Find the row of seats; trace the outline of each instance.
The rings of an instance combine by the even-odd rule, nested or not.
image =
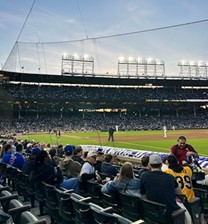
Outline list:
[[[166,207],[167,206],[141,199],[136,197],[132,197],[121,193],[117,194],[115,193],[110,195],[101,193],[101,185],[98,183],[89,181],[85,184],[85,188],[86,192],[82,196],[76,195],[71,191],[67,191],[48,184],[43,181],[43,188],[35,189],[33,185],[29,180],[29,176],[24,174],[23,172],[17,169],[6,164],[0,163],[0,171],[7,180],[7,182],[12,182],[11,186],[18,191],[19,194],[22,194],[26,200],[29,196],[31,200],[31,204],[33,207],[35,198],[39,203],[40,215],[43,215],[45,211],[45,206],[47,209],[47,211],[51,218],[52,223],[58,222],[67,223],[73,223],[76,219],[76,213],[75,204],[72,199],[74,197],[78,200],[87,202],[87,204],[92,203],[98,206],[100,206],[100,210],[111,207],[110,211],[112,211],[110,214],[114,213],[122,216],[129,220],[134,221],[142,219],[146,220],[151,214],[151,218],[155,220],[154,224],[155,223],[166,223],[165,220],[168,219],[172,220],[168,223],[175,223],[174,219],[175,220],[179,220],[183,219],[184,215],[184,211],[182,210],[179,211],[171,217],[166,215]],[[200,210],[196,210],[199,206],[199,202],[197,200],[190,209],[194,209],[193,215],[195,211],[197,211],[193,217],[196,221],[193,223],[198,223],[197,220]],[[207,190],[205,195],[202,191],[204,202],[207,206]],[[163,214],[164,222],[161,222],[161,214]],[[82,224],[88,223],[90,222],[75,222]],[[79,211],[83,216],[85,215],[81,212],[83,209]],[[88,206],[88,210],[93,210]],[[149,207],[151,210],[146,209]],[[149,214],[148,211],[152,211]]]
[[[1,205],[0,214],[0,223],[6,223],[25,224],[33,223],[40,224],[46,224],[46,220],[44,219],[40,220],[29,211],[31,206],[29,205],[23,205],[18,199],[18,194],[11,194],[9,190],[9,186],[2,186],[1,184],[0,189],[0,201]]]

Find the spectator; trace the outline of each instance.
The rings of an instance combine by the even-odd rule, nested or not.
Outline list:
[[[83,151],[81,146],[76,146],[74,152],[74,156],[72,158],[73,160],[79,162],[81,164],[85,163],[84,162],[82,158],[82,151]]]
[[[165,173],[161,171],[162,161],[161,157],[158,155],[154,154],[150,156],[149,161],[152,172],[145,172],[141,177],[141,184],[140,189],[141,197],[153,201],[164,204],[167,206],[167,212],[170,214],[180,208],[177,204],[176,201],[176,194],[181,194],[181,190],[176,181],[174,177]]]
[[[108,153],[105,157],[104,161],[101,166],[101,172],[107,175],[112,176],[116,176],[118,172],[118,171],[113,165],[113,156],[109,154]]]
[[[121,168],[120,172],[115,178],[113,181],[110,181],[103,185],[101,191],[104,193],[108,193],[106,194],[112,193],[117,191],[123,193],[133,196],[140,196],[140,180],[134,177],[133,168],[131,163],[127,162],[125,162]]]
[[[186,144],[186,138],[184,136],[180,136],[177,141],[178,141],[178,144],[175,145],[171,147],[170,152],[172,154],[176,156],[177,160],[181,166],[183,163],[187,163],[188,161],[187,162],[187,157],[193,156],[195,157],[199,157],[198,154],[192,146],[188,144]]]
[[[78,177],[80,173],[82,167],[80,163],[71,159],[72,156],[74,151],[74,146],[70,145],[66,145],[64,149],[65,157],[60,163],[60,168],[64,177],[67,179],[71,178],[72,177]]]
[[[9,164],[9,162],[11,157],[12,151],[13,153],[12,146],[13,145],[7,144],[6,144],[4,148],[4,154],[3,152],[2,162],[5,163]]]
[[[173,155],[169,155],[167,158],[168,164],[168,168],[165,172],[174,176],[176,180],[181,188],[182,192],[186,197],[188,202],[193,201],[191,200],[195,199],[195,194],[192,185],[192,171],[190,167],[188,166],[184,166],[184,167],[178,164],[176,157]],[[206,223],[204,218],[204,214],[203,211],[200,215],[200,223],[202,224]]]
[[[148,171],[150,171],[149,158],[149,156],[143,156],[141,159],[141,163],[143,167],[140,169],[139,168],[138,174],[138,178],[140,178],[142,174]]]
[[[19,169],[22,170],[24,163],[25,160],[23,156],[23,145],[21,144],[17,144],[16,149],[16,151],[13,155],[12,153],[9,161],[9,163],[10,165]]]
[[[33,171],[35,164],[35,160],[36,156],[41,150],[37,147],[35,148],[33,148],[31,152],[31,156],[27,159],[25,161],[23,167],[23,172],[28,175],[31,175],[29,174]]]
[[[95,169],[96,170],[99,172],[101,172],[101,166],[103,162],[105,157],[103,152],[102,151],[98,151],[96,160]]]

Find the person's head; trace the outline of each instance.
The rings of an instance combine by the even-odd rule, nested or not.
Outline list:
[[[6,144],[4,148],[4,151],[8,153],[12,153],[13,149],[12,150],[12,145],[10,144]]]
[[[128,162],[125,162],[121,168],[120,173],[120,180],[129,180],[133,178],[134,178],[133,168],[132,163]]]
[[[185,146],[186,142],[186,138],[183,136],[179,136],[177,142],[178,140],[178,145],[181,149],[182,148]]]
[[[141,159],[141,163],[143,167],[148,167],[149,163],[149,156],[143,156]]]
[[[16,152],[21,153],[23,153],[23,145],[21,144],[17,144],[16,147]]]
[[[160,169],[162,165],[162,160],[160,156],[156,154],[152,154],[149,158],[149,162],[151,169]]]
[[[166,157],[168,158],[167,159],[168,165],[171,165],[178,164],[177,157],[176,159],[175,155],[170,155]]]
[[[79,156],[81,157],[82,155],[82,151],[83,151],[81,146],[75,146],[74,155]]]
[[[66,156],[72,156],[74,152],[75,147],[73,146],[75,145],[66,145],[64,148],[65,157]]]
[[[51,148],[49,151],[49,155],[51,156],[52,160],[56,154],[56,149],[55,148]]]
[[[37,148],[33,148],[31,151],[31,155],[34,159],[35,158],[37,154],[41,151],[40,148],[36,147]]]
[[[106,154],[105,157],[105,162],[108,163],[113,163],[113,156],[110,154]]]
[[[92,150],[88,152],[86,160],[92,164],[95,164],[96,162],[97,152]]]
[[[100,162],[104,161],[105,157],[104,153],[100,151],[98,151],[96,160],[98,161],[102,161]]]
[[[37,170],[39,166],[44,165],[42,164],[47,163],[51,160],[50,159],[48,152],[44,150],[41,150],[41,151],[37,153],[35,160],[35,170]]]
[[[169,155],[167,158],[168,164],[168,168],[173,170],[174,172],[179,173],[183,170],[183,167],[182,166],[178,164],[177,157],[176,159],[175,155]]]

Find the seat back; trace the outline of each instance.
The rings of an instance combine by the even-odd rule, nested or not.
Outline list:
[[[48,211],[52,221],[52,223],[54,219],[55,220],[59,222],[61,219],[59,215],[59,204],[57,195],[56,191],[56,187],[53,185],[47,184],[46,182],[42,182],[43,186],[44,186],[45,194],[45,204],[48,209]]]
[[[191,216],[192,220],[194,224],[200,224],[200,220],[201,206],[200,198],[196,198],[194,199],[188,203],[185,204],[185,205],[189,212]]]
[[[66,191],[56,188],[56,193],[58,200],[58,205],[59,215],[62,219],[64,224],[65,223],[74,223],[74,217],[75,217],[74,213],[74,209],[72,204],[71,195],[70,191]]]
[[[25,211],[23,212],[22,212],[20,216],[17,217],[14,221],[15,224],[29,224],[33,223],[34,224],[34,223],[39,224],[46,224],[46,220],[44,219],[40,220],[30,212],[29,211]]]
[[[106,212],[112,209],[110,207],[105,209],[102,208],[102,207],[95,205],[97,204],[89,203],[90,205],[90,209],[91,209],[95,224],[103,224],[101,223],[110,224],[128,224],[132,223],[132,221],[125,218],[117,214],[112,213],[108,212],[110,213]]]
[[[122,212],[121,211],[119,201],[118,194],[119,193],[115,192],[108,194],[102,192],[102,204],[104,208],[111,207],[113,208],[113,212],[118,213]]]
[[[123,193],[118,193],[119,197],[120,206],[121,208],[121,212],[123,216],[133,221],[135,221],[141,219],[143,215],[143,211],[141,202],[139,197],[135,197],[127,195]]]
[[[92,198],[92,202],[96,203],[94,204],[102,205],[102,201],[101,186],[98,182],[88,181],[86,181],[86,185],[87,195]]]
[[[90,197],[86,198],[83,197],[74,193],[72,193],[71,196],[71,198],[75,214],[75,218],[76,224],[86,224],[90,223],[93,224],[94,222],[91,210],[90,209],[89,201],[92,199]]]
[[[171,215],[167,213],[167,210],[166,205],[148,200],[144,199],[140,199],[143,207],[144,215],[144,222],[148,224],[184,224],[185,222],[185,210],[181,209],[178,210],[178,211]]]

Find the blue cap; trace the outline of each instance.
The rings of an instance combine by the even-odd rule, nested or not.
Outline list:
[[[37,148],[33,148],[31,153],[32,155],[36,155],[41,151],[40,148],[36,147]]]
[[[66,153],[68,153],[72,154],[74,151],[74,147],[75,149],[74,145],[66,145],[64,149],[65,154]]]

